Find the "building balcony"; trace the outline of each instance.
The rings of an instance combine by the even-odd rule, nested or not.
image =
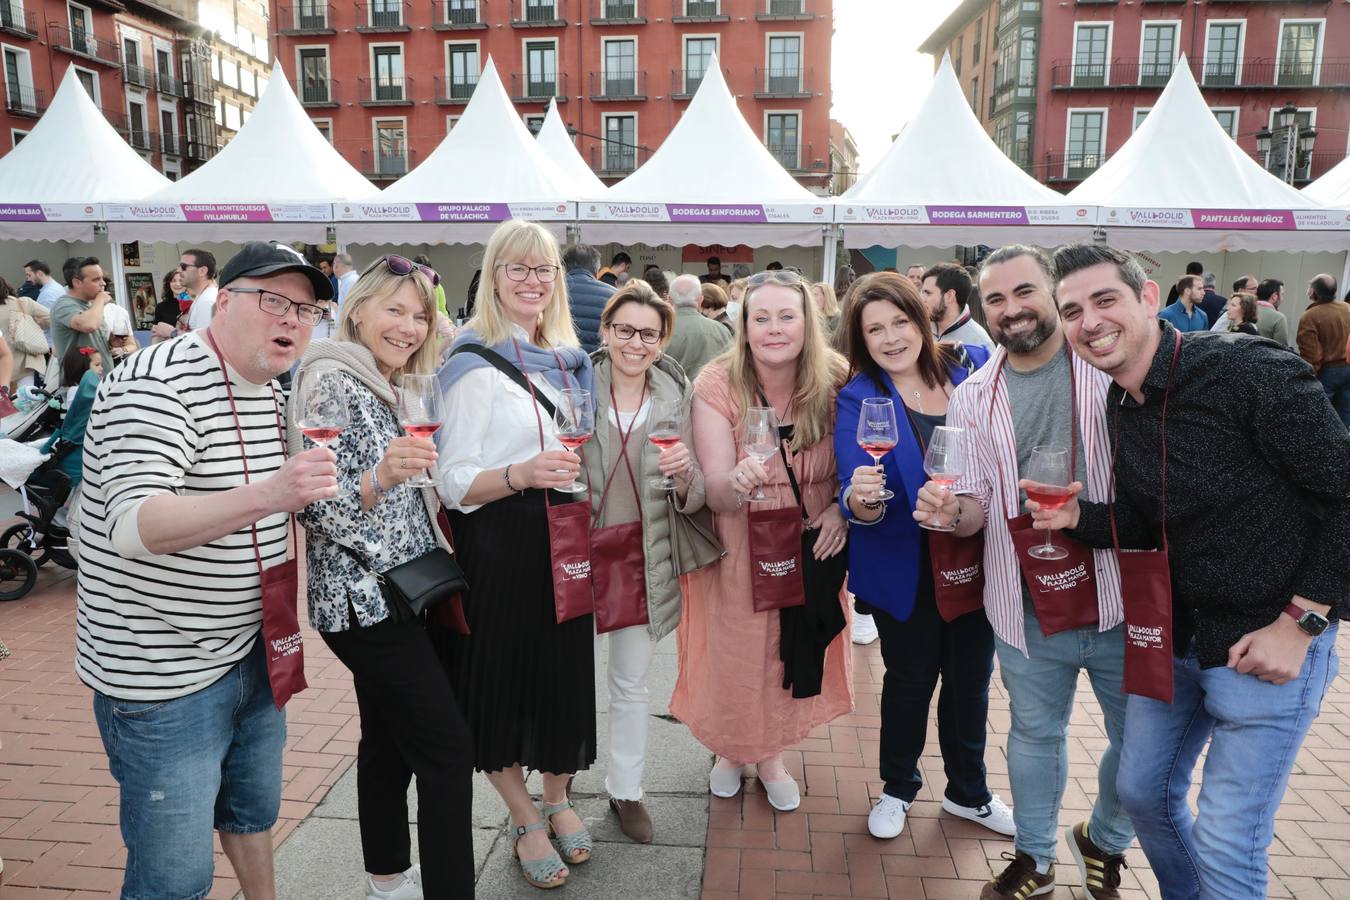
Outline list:
[[[433,29],[438,30],[466,30],[487,29],[486,19],[488,0],[434,0],[434,16]]]
[[[18,86],[10,85],[7,92],[6,105],[6,111],[13,115],[26,117],[37,118],[47,109],[49,100],[45,92],[36,89],[29,85],[22,85]]]
[[[567,24],[566,19],[565,0],[512,0],[512,13],[511,26],[519,28],[536,28],[561,27]]]
[[[123,64],[122,69],[124,83],[130,86],[149,88],[154,84],[154,72],[150,69],[139,65]]]
[[[759,21],[807,21],[817,18],[817,13],[810,11],[810,0],[758,0],[761,7],[755,14],[755,19]]]
[[[800,174],[809,170],[806,161],[814,158],[813,145],[809,144],[766,142],[765,145],[771,154],[785,169],[794,174]]]
[[[625,144],[602,141],[600,145],[591,146],[590,164],[597,176],[604,178],[622,178],[632,173],[645,161],[649,153],[646,148]]]
[[[1023,24],[1034,24],[1039,22],[1041,18],[1041,0],[1004,0],[998,19],[998,29],[1000,33],[1011,27]]]
[[[812,98],[811,83],[813,76],[813,68],[795,68],[781,68],[755,69],[755,99],[775,98]]]
[[[412,97],[413,79],[409,77],[389,77],[387,78],[357,78],[358,101],[361,106],[411,106],[413,102]]]
[[[170,156],[181,156],[185,155],[185,142],[180,135],[172,134],[161,134],[159,140],[159,149],[162,154]]]
[[[408,173],[415,163],[408,155],[382,154],[370,148],[362,148],[358,168],[368,180],[378,183],[389,183]]]
[[[511,97],[514,102],[546,102],[551,98],[555,98],[559,104],[567,101],[567,73],[547,73],[543,74],[527,73],[512,73],[511,78]]]
[[[478,82],[479,77],[477,73],[470,75],[448,76],[440,75],[434,76],[435,102],[440,105],[459,105],[466,104],[471,97]]]
[[[187,159],[195,163],[203,163],[212,159],[218,150],[215,144],[202,141],[185,141],[186,154]]]
[[[375,0],[375,2],[355,3],[357,25],[355,30],[360,33],[389,33],[410,32],[409,18],[411,11],[411,3],[392,0]]]
[[[1203,88],[1274,89],[1294,87],[1315,88],[1350,88],[1350,58],[1334,57],[1315,61],[1299,60],[1277,62],[1266,58],[1250,58],[1205,62],[1197,60],[1189,62],[1192,73]],[[1094,89],[1124,89],[1165,86],[1176,64],[1166,61],[1115,60],[1109,63],[1076,63],[1060,59],[1052,65],[1052,86],[1053,90]]]
[[[671,21],[678,24],[693,23],[709,23],[730,22],[730,17],[722,7],[722,0],[671,0],[672,7],[671,16]]]
[[[340,105],[340,99],[339,82],[330,78],[304,78],[290,82],[302,106],[309,108],[315,108],[336,107]]]
[[[690,99],[701,84],[707,72],[700,70],[672,70],[670,94],[673,99]]]
[[[1347,153],[1343,151],[1318,151],[1314,150],[1299,157],[1301,164],[1295,169],[1293,185],[1302,186],[1312,182],[1324,175],[1347,157]],[[1257,163],[1277,177],[1283,177],[1282,167],[1277,160],[1272,162],[1269,157],[1276,155],[1257,152],[1253,152],[1249,154]]]
[[[122,63],[118,45],[113,41],[98,37],[86,31],[72,31],[68,26],[50,21],[48,25],[48,39],[52,46],[61,51],[111,67],[120,67]]]
[[[132,148],[143,153],[154,153],[159,148],[159,135],[154,131],[141,127],[124,127],[118,131]]]
[[[279,26],[279,33],[283,35],[334,35],[338,32],[334,26],[334,6],[313,2],[292,6],[278,6]]]
[[[158,93],[175,97],[186,97],[185,85],[181,79],[169,74],[159,72],[154,75],[155,83],[155,88]]]
[[[647,72],[621,71],[600,73],[592,72],[590,76],[590,99],[597,102],[608,101],[643,101],[647,99]]]
[[[33,39],[38,36],[37,27],[37,17],[35,12],[24,10],[8,0],[0,0],[0,31],[26,39]]]
[[[595,26],[624,25],[635,25],[646,24],[647,0],[592,0],[592,12],[589,24]]]

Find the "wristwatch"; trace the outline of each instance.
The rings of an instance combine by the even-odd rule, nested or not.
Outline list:
[[[1321,635],[1329,626],[1329,619],[1324,615],[1312,610],[1306,610],[1291,602],[1284,608],[1283,612],[1295,620],[1301,630],[1313,637]]]

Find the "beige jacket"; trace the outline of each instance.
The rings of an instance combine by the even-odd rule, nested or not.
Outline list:
[[[43,374],[47,365],[47,359],[42,355],[24,354],[19,351],[10,337],[16,311],[21,311],[34,319],[39,327],[45,331],[49,331],[51,319],[50,312],[43,306],[30,298],[14,295],[0,304],[0,334],[4,334],[9,342],[14,357],[13,378],[16,382],[28,370]]]

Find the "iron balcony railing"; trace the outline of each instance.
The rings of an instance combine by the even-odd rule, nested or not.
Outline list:
[[[488,27],[485,20],[487,0],[434,0],[434,27],[439,30],[468,29],[479,29]]]
[[[566,20],[565,0],[513,0],[512,17],[511,24],[515,27],[549,27],[564,25]]]
[[[788,97],[809,97],[811,93],[811,83],[814,69],[797,67],[774,67],[763,69],[755,68],[755,96],[759,98]]]
[[[355,3],[357,31],[363,33],[410,31],[409,18],[412,4],[393,0],[374,0],[374,2]]]
[[[129,64],[124,64],[122,68],[124,82],[129,85],[141,87],[150,87],[153,83],[154,72],[150,69],[139,65]]]
[[[278,7],[281,34],[297,35],[306,34],[335,34],[334,21],[335,10],[332,5],[314,2],[308,2],[295,5]]]
[[[645,99],[647,92],[647,73],[629,70],[620,70],[601,73],[592,72],[590,76],[590,96],[592,100],[634,100]]]
[[[538,101],[546,101],[551,98],[557,98],[559,102],[565,102],[567,95],[567,73],[543,72],[545,73],[512,73],[511,78],[511,96],[515,102]]]
[[[647,20],[647,0],[592,0],[592,9],[590,21],[591,25],[615,25],[644,24]]]
[[[327,107],[336,106],[340,104],[339,82],[333,79],[325,77],[303,77],[291,83],[302,105],[309,107]]]
[[[155,86],[157,91],[162,94],[178,97],[184,97],[186,94],[184,85],[182,80],[173,75],[161,72],[155,73]]]
[[[25,38],[37,38],[37,18],[35,12],[22,9],[17,5],[6,0],[0,0],[0,30]]]
[[[449,76],[439,75],[434,77],[435,89],[435,101],[439,104],[466,104],[471,97],[479,79],[478,73],[473,74]]]
[[[409,77],[378,77],[376,78],[357,78],[359,102],[362,106],[382,105],[403,105],[412,103],[413,78]]]
[[[6,111],[14,115],[33,117],[39,117],[48,107],[48,98],[45,92],[36,89],[29,85],[11,83],[7,87]]]
[[[91,32],[80,30],[73,30],[62,23],[48,23],[48,35],[50,43],[59,50],[78,55],[105,65],[120,67],[122,63],[119,46],[113,41],[98,37]]]
[[[1233,58],[1188,62],[1193,75],[1202,87],[1220,88],[1227,87],[1243,88],[1326,87],[1337,88],[1350,87],[1350,58],[1329,57],[1318,60],[1299,59],[1278,61],[1266,58]],[[1106,88],[1163,87],[1178,64],[1168,60],[1140,59],[1084,62],[1058,61],[1051,66],[1052,87],[1057,90]]]

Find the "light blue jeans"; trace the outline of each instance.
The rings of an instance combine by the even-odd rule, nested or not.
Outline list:
[[[1334,627],[1312,641],[1299,678],[1277,686],[1226,667],[1200,668],[1193,649],[1174,663],[1175,695],[1172,705],[1134,695],[1129,698],[1125,743],[1119,773],[1119,794],[1138,831],[1140,843],[1158,879],[1164,900],[1263,900],[1267,895],[1267,850],[1273,838],[1275,814],[1284,795],[1295,756],[1339,667]],[[1207,740],[1210,744],[1198,800],[1199,816],[1193,817],[1186,800],[1196,762]]]
[[[996,647],[1002,679],[1010,698],[1011,724],[1007,748],[1016,835],[1016,849],[1033,857],[1042,871],[1055,860],[1060,806],[1068,775],[1067,732],[1080,670],[1086,670],[1104,717],[1109,743],[1098,769],[1099,794],[1088,825],[1092,842],[1110,854],[1123,853],[1133,840],[1134,830],[1115,791],[1125,717],[1125,696],[1122,691],[1124,656],[1123,626],[1099,633],[1095,625],[1045,637],[1029,604],[1023,616],[1029,657],[996,637]]]

